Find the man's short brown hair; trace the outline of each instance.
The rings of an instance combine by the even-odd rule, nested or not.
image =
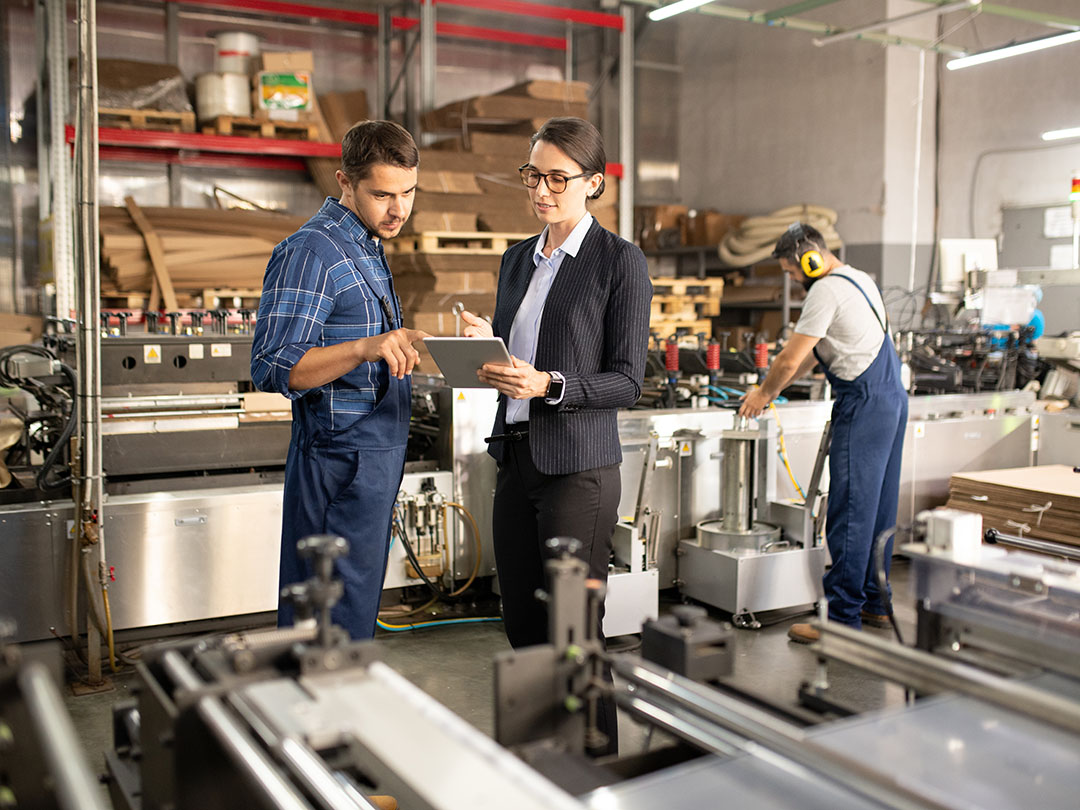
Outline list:
[[[394,122],[382,120],[368,120],[356,124],[347,132],[342,141],[342,171],[353,185],[365,179],[370,175],[372,167],[378,164],[385,164],[405,169],[416,168],[419,163],[419,153],[413,138],[405,128]]]

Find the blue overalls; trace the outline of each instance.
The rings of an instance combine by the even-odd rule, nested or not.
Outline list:
[[[388,556],[393,506],[402,480],[411,412],[411,379],[400,380],[390,375],[385,361],[378,362],[379,393],[375,409],[341,430],[330,428],[316,406],[323,394],[317,390],[293,402],[292,437],[286,464],[283,507],[283,523],[279,586],[283,586],[312,577],[311,562],[300,558],[296,550],[297,541],[311,534],[332,534],[344,537],[349,543],[349,553],[335,562],[335,574],[344,582],[344,596],[332,610],[333,622],[345,628],[353,639],[373,638]],[[384,331],[400,328],[402,319],[392,285],[379,285],[360,263],[356,265],[366,284],[381,298]],[[279,601],[278,626],[292,625],[293,613],[291,606]]]
[[[834,392],[835,399],[831,417],[832,435],[829,463],[830,477],[826,538],[833,565],[824,575],[824,589],[829,608],[829,620],[861,628],[861,612],[883,616],[886,612],[875,576],[872,549],[876,536],[896,523],[903,444],[907,421],[908,399],[900,379],[900,364],[889,333],[865,291],[849,276],[831,273],[853,284],[867,301],[886,334],[874,362],[854,380],[846,381],[834,375],[814,349]],[[892,546],[891,539],[885,550],[885,566],[888,573]]]

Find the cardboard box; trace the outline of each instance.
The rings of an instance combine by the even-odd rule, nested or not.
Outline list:
[[[438,194],[447,193],[477,194],[484,193],[480,186],[474,173],[461,171],[437,171],[420,168],[418,172],[418,188],[421,192]]]
[[[292,51],[290,52],[262,52],[261,57],[261,67],[263,71],[277,72],[314,71],[314,62],[313,51]]]
[[[712,210],[689,210],[686,216],[686,244],[690,245],[705,246],[719,245],[728,232],[738,227],[746,216],[725,214]]]
[[[404,229],[403,233],[421,233],[429,231],[453,231],[474,232],[478,230],[478,219],[476,214],[460,212],[414,211]]]
[[[42,331],[42,317],[35,315],[22,315],[10,313],[0,313],[0,347],[33,343],[40,338]]]
[[[686,243],[685,234],[687,207],[680,205],[664,205],[660,206],[638,207],[635,210],[635,233],[643,250],[654,250],[660,248],[675,247]]]
[[[257,75],[255,83],[259,109],[266,110],[272,113],[309,113],[313,107],[314,93],[312,85],[312,75],[310,71],[264,71]]]

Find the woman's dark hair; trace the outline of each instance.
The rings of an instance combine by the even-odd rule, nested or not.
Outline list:
[[[342,141],[342,171],[353,185],[365,179],[370,175],[372,167],[378,164],[385,164],[406,169],[417,167],[419,163],[419,154],[415,143],[409,132],[397,123],[383,120],[369,121],[358,122],[347,132]]]
[[[602,137],[596,128],[589,122],[577,117],[558,117],[549,119],[532,137],[529,146],[530,152],[539,140],[557,147],[586,172],[590,174],[604,174],[607,161]],[[604,193],[605,183],[603,179],[596,192],[591,195],[589,199],[598,199]]]

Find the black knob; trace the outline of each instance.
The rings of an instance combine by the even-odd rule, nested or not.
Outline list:
[[[671,612],[678,622],[681,627],[693,627],[708,616],[707,612],[703,607],[692,605],[679,605],[672,608]]]
[[[127,334],[128,319],[132,317],[133,313],[125,311],[123,312],[116,313],[119,323],[119,332],[120,336],[126,336]]]
[[[180,334],[179,329],[179,324],[183,314],[179,312],[168,312],[165,316],[169,319],[170,325],[170,331],[172,335],[176,335]]]
[[[145,312],[146,328],[147,333],[156,333],[158,329],[159,313],[152,311]]]

